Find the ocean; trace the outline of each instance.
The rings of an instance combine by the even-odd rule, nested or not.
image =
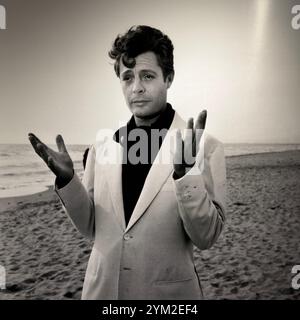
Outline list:
[[[50,171],[46,164],[42,161],[32,148],[31,144],[0,144],[0,198],[7,197],[25,195],[43,191],[48,189],[48,186],[52,186],[54,184],[55,178],[54,174]],[[74,169],[79,176],[82,177],[83,171],[83,166],[82,161],[84,150],[89,146],[83,145],[68,145],[67,148],[74,163]],[[57,150],[56,146],[48,145],[54,149]]]
[[[53,186],[55,179],[54,174],[50,171],[46,165],[35,153],[30,144],[0,144],[0,198],[32,194],[41,191],[47,190],[49,186]],[[225,155],[228,156],[269,152],[274,152],[292,150],[300,150],[300,144],[225,144]],[[68,145],[67,148],[74,163],[74,169],[81,178],[83,174],[83,168],[82,159],[84,151],[88,146],[86,145]]]

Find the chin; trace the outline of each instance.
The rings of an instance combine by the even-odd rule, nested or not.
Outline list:
[[[137,109],[132,110],[133,115],[139,118],[148,118],[150,117],[151,119],[151,115],[154,113],[148,110],[147,111],[145,107],[144,111],[142,108],[139,108]]]

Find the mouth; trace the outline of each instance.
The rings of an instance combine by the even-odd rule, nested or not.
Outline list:
[[[150,100],[133,100],[132,103],[143,103],[150,102]]]
[[[150,102],[150,100],[133,100],[132,103],[133,104],[137,106],[142,106]]]

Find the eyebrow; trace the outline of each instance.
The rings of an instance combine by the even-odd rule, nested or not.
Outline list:
[[[148,69],[143,69],[138,72],[140,73],[152,73],[156,75],[158,74],[153,70],[149,69]],[[128,69],[120,74],[122,75],[120,76],[122,76],[132,73],[132,69]]]
[[[144,73],[152,73],[156,75],[158,74],[153,70],[149,69],[143,69],[139,72]]]

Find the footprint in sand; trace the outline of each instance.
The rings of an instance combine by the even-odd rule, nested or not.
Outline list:
[[[6,288],[6,292],[11,293],[13,293],[18,292],[23,290],[25,288],[20,284],[14,284],[10,285],[7,285]]]

